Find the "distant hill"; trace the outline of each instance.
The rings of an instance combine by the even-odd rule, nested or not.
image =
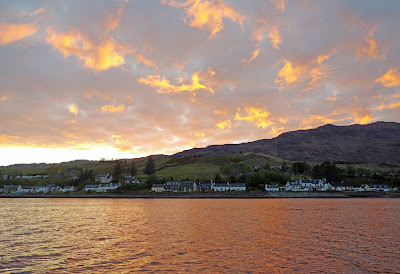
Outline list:
[[[291,161],[302,161],[315,162],[332,161],[380,163],[384,162],[400,164],[400,123],[392,122],[378,122],[365,125],[336,126],[329,124],[314,129],[306,130],[300,130],[284,133],[272,139],[265,139],[247,143],[237,144],[214,145],[203,148],[195,148],[178,153],[172,156],[179,157],[198,155],[205,156],[211,156],[233,154],[244,152],[262,153]]]

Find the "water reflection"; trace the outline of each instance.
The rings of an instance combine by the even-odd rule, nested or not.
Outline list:
[[[248,199],[218,200],[118,199],[0,199],[0,206],[0,255],[0,271],[19,272],[127,272],[144,270],[148,271],[243,272],[288,272],[299,271],[350,272],[379,271],[400,272],[400,255],[399,210],[400,200],[394,199],[276,199],[252,200]]]

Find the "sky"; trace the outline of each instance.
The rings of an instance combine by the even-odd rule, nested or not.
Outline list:
[[[141,157],[152,154],[171,154],[195,147],[203,147],[214,144],[239,143],[275,137],[284,132],[317,127],[328,123],[338,125],[365,124],[380,121],[400,121],[400,0],[372,1],[363,0],[323,1],[299,0],[181,0],[83,1],[17,1],[0,1],[0,166],[17,163],[58,162],[80,159],[92,160]]]

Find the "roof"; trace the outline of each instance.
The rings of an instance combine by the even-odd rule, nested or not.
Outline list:
[[[152,188],[164,188],[164,184],[153,184]]]
[[[85,188],[97,188],[100,186],[98,185],[85,185]]]
[[[229,184],[225,183],[218,183],[220,184],[215,184],[214,187],[229,187]]]
[[[277,185],[265,185],[266,188],[279,188],[279,186]]]
[[[231,183],[231,185],[229,186],[234,187],[245,187],[247,186],[243,183]]]

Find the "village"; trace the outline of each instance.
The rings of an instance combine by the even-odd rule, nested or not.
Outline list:
[[[386,184],[368,184],[357,187],[344,182],[337,183],[333,182],[329,182],[325,179],[299,179],[294,181],[287,181],[286,185],[272,184],[265,184],[264,191],[269,192],[285,191],[292,192],[307,192],[312,191],[327,192],[332,191],[336,192],[351,191],[359,192],[366,191],[380,191],[385,192],[394,191],[398,191],[398,188],[393,188]],[[167,181],[164,183],[153,183],[150,190],[152,192],[225,192],[250,191],[245,183],[216,182],[211,180],[207,183],[197,183],[194,181],[184,180]],[[142,184],[139,180],[132,176],[124,176],[122,182],[113,182],[113,178],[112,174],[105,172],[101,172],[96,175],[95,180],[96,184],[86,184],[81,191],[82,193],[99,192],[112,192],[124,185],[137,184]],[[5,194],[45,193],[69,193],[78,192],[78,187],[71,185],[62,187],[55,184],[49,184],[42,186],[33,186],[13,185],[5,185],[0,189],[0,193]],[[18,176],[25,179],[48,177],[47,175],[33,175],[29,176]],[[3,176],[4,181],[9,178]]]

